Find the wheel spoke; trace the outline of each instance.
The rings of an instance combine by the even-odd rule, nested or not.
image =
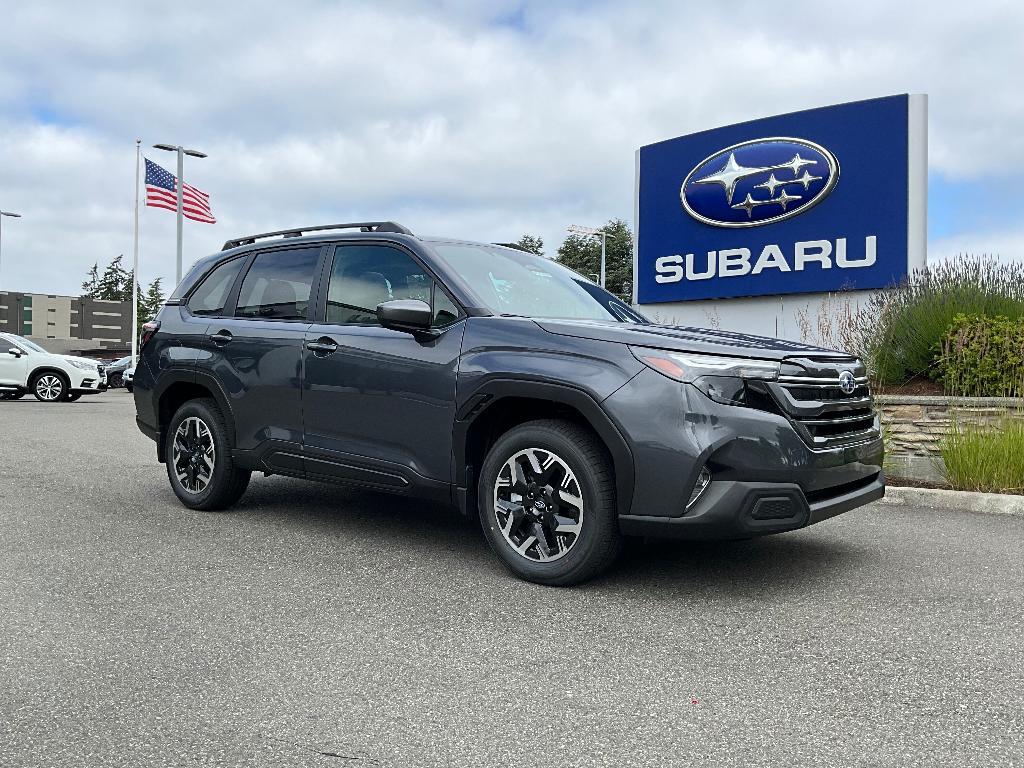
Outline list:
[[[559,489],[559,498],[582,512],[583,506],[583,502],[580,497],[572,494],[563,489]]]
[[[532,470],[535,476],[539,476],[543,474],[543,469],[536,454],[535,450],[531,449],[526,451],[526,456],[530,464]]]
[[[528,483],[525,472],[518,460],[512,459],[508,464],[511,470],[512,476],[512,489],[521,494],[525,494],[527,489]]]
[[[526,551],[537,542],[536,536],[530,535],[519,545],[515,547],[520,554],[525,555]]]
[[[536,522],[533,526],[534,535],[538,541],[538,550],[542,556],[541,559],[549,559],[557,553],[558,549],[551,536],[546,525],[542,522]]]

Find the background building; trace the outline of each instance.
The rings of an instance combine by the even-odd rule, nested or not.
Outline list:
[[[81,297],[13,292],[0,292],[0,332],[9,332],[29,338],[53,353],[86,353],[103,357],[127,354],[130,350],[132,334],[132,306],[130,301],[112,301]]]

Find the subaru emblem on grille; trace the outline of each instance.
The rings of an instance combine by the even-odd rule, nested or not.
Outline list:
[[[848,395],[853,393],[856,388],[856,383],[855,378],[850,371],[843,371],[839,377],[839,385],[843,393]]]

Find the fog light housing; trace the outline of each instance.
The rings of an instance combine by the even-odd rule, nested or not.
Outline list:
[[[701,470],[692,492],[689,500],[686,505],[687,511],[696,503],[706,490],[710,483],[711,479],[711,473],[705,465]]]

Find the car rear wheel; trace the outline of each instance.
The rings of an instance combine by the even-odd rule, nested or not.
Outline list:
[[[31,388],[34,395],[40,402],[57,402],[64,398],[69,386],[67,379],[61,374],[53,372],[42,372],[35,376],[31,384]]]
[[[548,585],[566,586],[583,582],[607,568],[616,559],[621,543],[615,504],[615,489],[611,463],[601,442],[587,429],[569,421],[544,420],[522,424],[501,436],[490,450],[481,470],[478,501],[482,525],[490,546],[509,569],[522,579]]]
[[[182,405],[172,419],[166,434],[166,462],[168,477],[173,490],[184,505],[193,509],[209,511],[226,509],[234,504],[245,492],[252,473],[235,467],[231,454],[231,447],[223,417],[213,399],[195,399]]]

